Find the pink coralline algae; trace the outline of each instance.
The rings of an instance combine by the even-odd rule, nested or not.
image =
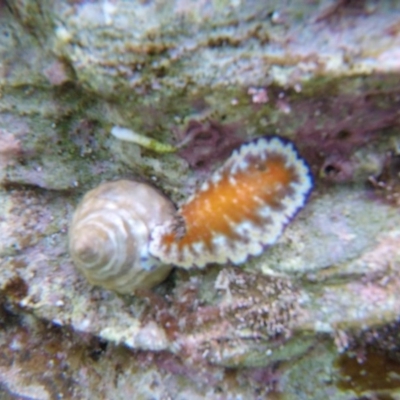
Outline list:
[[[0,164],[1,170],[12,164],[16,162],[14,161],[20,156],[22,152],[21,148],[20,141],[15,135],[8,132],[4,130],[0,129]]]
[[[292,103],[291,108],[290,118],[297,121],[303,118],[303,122],[296,132],[296,142],[299,149],[313,167],[313,171],[326,181],[335,182],[351,182],[355,177],[358,166],[353,157],[356,151],[382,138],[382,133],[399,125],[398,109],[400,88],[394,87],[393,92],[371,91],[362,95],[342,95],[335,98],[321,98],[302,101],[296,104]],[[389,102],[388,108],[381,105],[385,102]],[[284,126],[279,128],[285,130]]]
[[[63,62],[59,61],[55,61],[42,71],[45,77],[46,77],[50,84],[54,86],[58,86],[62,85],[68,81],[69,79],[67,68],[67,67]]]
[[[256,88],[253,87],[249,88],[247,93],[250,95],[254,104],[264,104],[268,102],[269,100],[268,94],[266,89],[262,88]]]
[[[309,168],[304,160],[300,158],[293,144],[281,138],[275,137],[268,138],[263,137],[241,146],[200,188],[178,211],[175,221],[155,228],[150,243],[150,252],[164,262],[187,268],[194,266],[203,267],[209,263],[225,263],[229,261],[239,264],[245,261],[249,255],[259,255],[267,245],[274,244],[286,225],[304,205],[313,186]]]
[[[178,153],[182,158],[186,160],[191,168],[201,170],[208,170],[214,164],[219,161],[224,161],[232,152],[236,148],[243,143],[243,139],[236,134],[236,129],[234,125],[224,125],[214,121],[200,122],[191,120],[186,128],[184,132],[176,132],[179,141],[178,146],[180,149]]]

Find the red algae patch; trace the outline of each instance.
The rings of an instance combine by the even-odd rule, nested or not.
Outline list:
[[[230,261],[236,265],[245,261],[249,255],[260,255],[264,247],[275,243],[286,225],[305,204],[313,185],[311,174],[306,162],[301,158],[291,142],[277,137],[263,137],[240,146],[231,156],[200,188],[178,211],[175,222],[160,226],[153,231],[150,247],[150,252],[165,262],[188,268],[192,266],[204,267],[207,263],[225,263]]]

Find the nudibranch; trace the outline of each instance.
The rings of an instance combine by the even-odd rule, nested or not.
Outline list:
[[[156,227],[151,234],[150,253],[166,263],[186,268],[194,266],[202,267],[210,263],[225,263],[229,261],[236,265],[245,261],[249,255],[259,255],[265,247],[276,242],[286,225],[305,204],[313,186],[313,179],[308,165],[300,156],[292,143],[280,137],[261,137],[236,149],[223,165],[180,207],[174,221]]]
[[[137,289],[149,289],[161,282],[167,277],[172,267],[149,255],[148,246],[151,232],[155,227],[172,219],[176,211],[173,203],[148,184],[125,180],[119,180],[102,184],[85,195],[74,214],[69,232],[69,250],[75,265],[85,276],[89,282],[123,294],[132,294]]]

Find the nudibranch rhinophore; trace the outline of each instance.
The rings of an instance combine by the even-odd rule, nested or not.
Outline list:
[[[223,165],[179,208],[174,222],[164,224],[155,228],[152,232],[149,248],[150,253],[166,263],[186,268],[194,266],[202,267],[210,263],[225,263],[229,261],[237,265],[245,261],[249,255],[259,255],[265,247],[276,242],[286,225],[305,204],[313,186],[313,180],[309,167],[300,156],[292,143],[280,137],[262,137],[243,145],[233,153]]]

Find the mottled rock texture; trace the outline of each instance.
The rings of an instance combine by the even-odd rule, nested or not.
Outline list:
[[[90,398],[136,399],[398,399],[400,365],[398,327],[400,308],[400,177],[399,146],[400,112],[400,6],[397,1],[337,0],[263,1],[250,0],[158,1],[0,0],[0,394],[5,398],[62,399]],[[178,204],[242,142],[262,135],[279,135],[293,140],[314,173],[315,188],[306,207],[288,227],[276,245],[239,268],[212,265],[201,271],[174,270],[168,279],[156,289],[124,297],[90,285],[75,269],[67,250],[67,232],[72,212],[84,193],[101,182],[129,177],[153,183]],[[156,146],[122,142],[109,134],[114,125],[125,127],[145,137],[176,148],[177,152],[158,154]]]

